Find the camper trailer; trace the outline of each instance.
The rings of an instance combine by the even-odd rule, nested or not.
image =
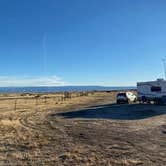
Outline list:
[[[143,102],[150,102],[152,101],[157,104],[166,104],[166,81],[163,79],[158,79],[155,81],[141,82],[137,83],[138,100],[138,101]]]

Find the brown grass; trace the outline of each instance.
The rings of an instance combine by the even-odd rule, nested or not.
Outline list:
[[[56,113],[71,111],[75,111],[96,105],[109,104],[114,102],[116,92],[107,93],[105,92],[94,92],[82,97],[77,93],[72,93],[72,98],[62,99],[62,94],[42,94],[35,98],[36,94],[32,95],[10,94],[4,97],[3,94],[0,98],[0,165],[56,165],[60,166],[63,165],[70,166],[85,165],[89,166],[96,165],[120,165],[124,166],[135,165],[164,165],[165,163],[166,148],[165,135],[160,132],[165,130],[165,115],[140,120],[130,121],[126,121],[106,119],[82,119],[78,118],[74,119],[65,119],[62,117],[56,116]]]

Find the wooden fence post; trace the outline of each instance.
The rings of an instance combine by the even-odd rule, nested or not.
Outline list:
[[[17,99],[15,99],[14,106],[14,111],[18,110],[17,109]]]
[[[36,108],[38,104],[38,97],[36,97]]]
[[[47,101],[47,97],[45,95],[44,99],[46,100],[44,101],[46,105]]]
[[[39,97],[40,99],[40,95],[37,95],[34,97],[35,101],[36,109],[37,111],[38,101]]]

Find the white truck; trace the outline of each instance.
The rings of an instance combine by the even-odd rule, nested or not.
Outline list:
[[[137,83],[137,97],[138,101],[145,103],[144,102],[150,103],[152,101],[157,104],[166,104],[166,81],[163,79],[157,79],[156,81],[140,82]]]
[[[121,92],[117,94],[116,100],[117,104],[128,103],[136,102],[137,98],[136,95],[131,92]]]

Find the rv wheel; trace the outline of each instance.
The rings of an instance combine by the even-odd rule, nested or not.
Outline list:
[[[145,96],[142,96],[142,102],[145,103],[147,102],[147,100]]]
[[[162,99],[157,99],[156,101],[155,99],[155,104],[158,105],[162,105],[163,103]]]

